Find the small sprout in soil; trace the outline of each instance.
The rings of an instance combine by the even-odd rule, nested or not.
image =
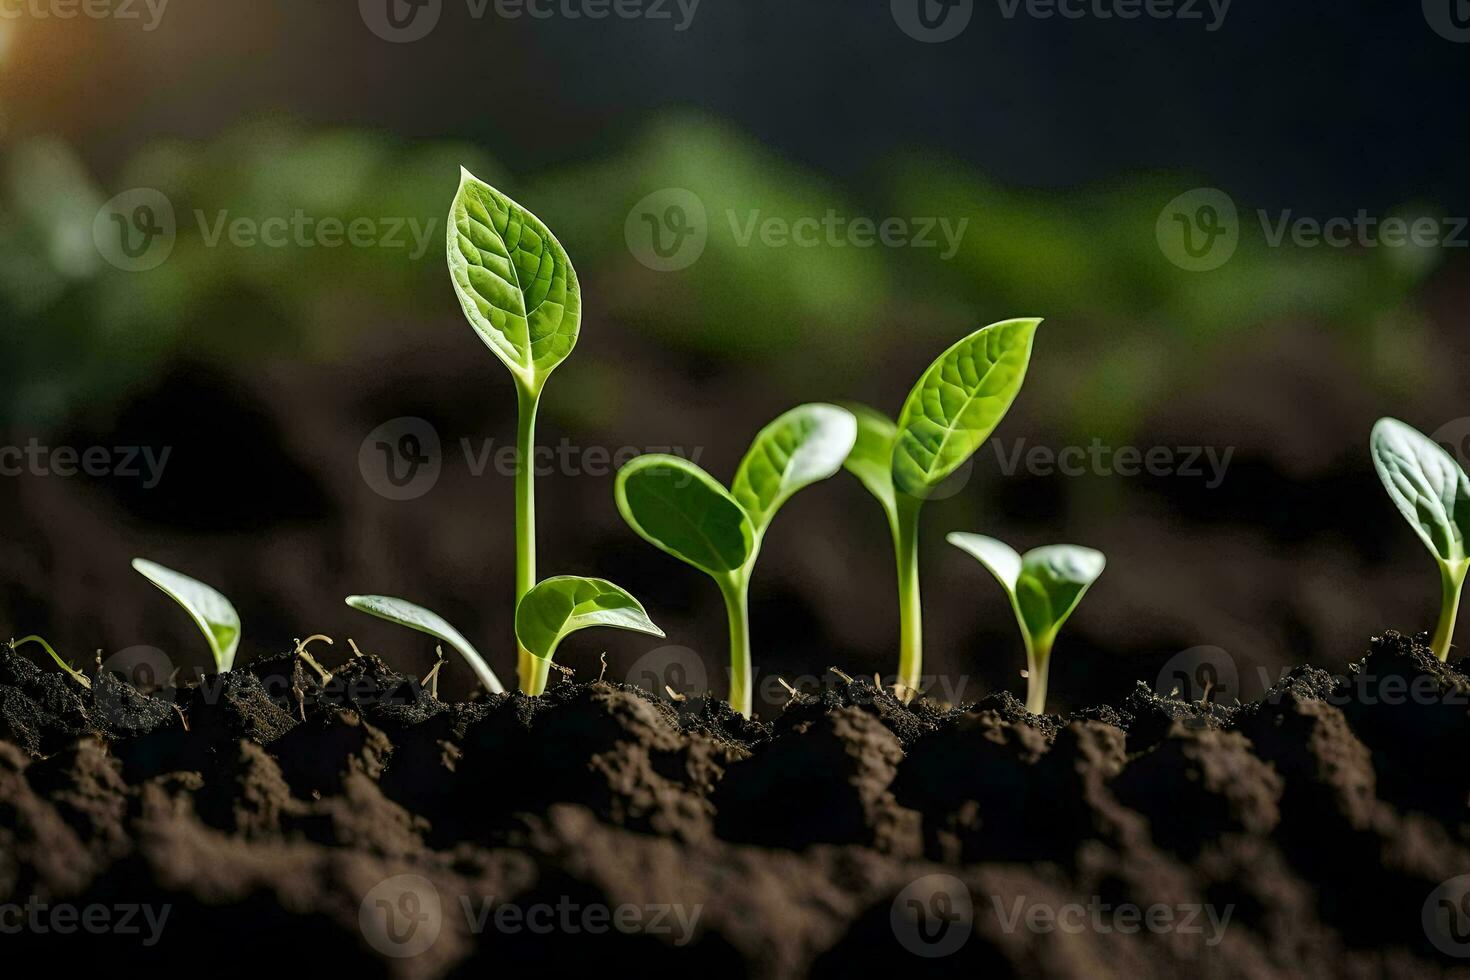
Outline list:
[[[40,645],[57,665],[83,687],[90,689],[92,684],[87,677],[64,660],[46,640],[38,635],[29,635],[18,640],[12,639],[9,644],[13,651],[18,651],[19,647],[28,643],[34,643]]]
[[[540,397],[549,375],[570,355],[578,339],[582,312],[579,281],[568,255],[549,229],[534,215],[491,186],[462,169],[460,184],[448,218],[447,261],[453,285],[464,313],[485,344],[505,364],[514,378],[518,401],[516,492],[516,564],[515,597],[517,606],[536,583],[534,476],[534,431]],[[519,649],[520,687],[528,692],[537,669],[528,650]]]
[[[1024,383],[1039,319],[1013,319],[986,326],[949,348],[924,372],[905,402],[897,424],[870,407],[846,405],[858,419],[857,443],[845,466],[882,505],[887,516],[896,553],[900,611],[900,659],[898,684],[907,691],[918,690],[922,671],[922,614],[918,561],[919,519],[922,503],[987,440],[1004,417]]]
[[[616,585],[603,579],[560,575],[540,582],[521,601],[516,612],[516,632],[520,646],[531,654],[536,668],[534,689],[526,692],[533,695],[543,693],[555,653],[560,643],[573,632],[596,626],[615,627],[661,637],[665,635],[649,618],[643,606],[630,594]]]
[[[1037,548],[1022,555],[998,540],[976,534],[956,532],[948,535],[947,541],[978,559],[994,576],[1006,591],[1021,630],[1027,653],[1028,669],[1028,710],[1037,715],[1045,714],[1051,650],[1059,631],[1080,602],[1083,595],[1102,573],[1106,564],[1104,554],[1093,549],[1070,545],[1056,545]]]
[[[836,474],[854,445],[858,428],[851,413],[836,406],[818,403],[800,406],[782,415],[760,432],[740,465],[730,491],[697,465],[678,457],[657,454],[638,457],[619,471],[615,491],[619,510],[632,529],[655,546],[710,575],[720,587],[729,620],[731,673],[729,702],[735,710],[749,717],[753,704],[748,605],[749,584],[764,536],[779,509],[798,490]]]
[[[347,596],[346,604],[355,609],[426,634],[450,645],[466,660],[483,686],[492,693],[499,694],[505,690],[497,676],[467,639],[443,618],[429,610],[402,599],[382,596]]]
[[[211,587],[185,575],[144,559],[134,559],[131,566],[184,608],[204,635],[213,655],[219,674],[232,670],[241,635],[241,623],[237,612],[228,599]]]
[[[1440,617],[1430,645],[1441,662],[1448,659],[1462,589],[1470,563],[1465,539],[1470,533],[1470,481],[1456,459],[1428,437],[1402,422],[1387,417],[1376,422],[1369,440],[1374,466],[1391,499],[1434,557],[1439,568],[1442,587]]]

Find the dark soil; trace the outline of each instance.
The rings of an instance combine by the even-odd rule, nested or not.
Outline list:
[[[329,683],[289,654],[181,689],[171,705],[102,674],[90,689],[0,648],[0,949],[60,975],[99,970],[239,977],[328,966],[340,976],[486,976],[517,968],[575,974],[787,977],[934,974],[980,976],[1422,976],[1465,970],[1455,934],[1432,936],[1422,914],[1442,883],[1470,871],[1470,677],[1435,661],[1419,642],[1389,632],[1345,678],[1301,666],[1256,704],[1226,707],[1161,699],[1141,685],[1122,705],[1039,719],[1006,694],[963,708],[901,704],[888,693],[835,675],[820,697],[797,695],[770,727],[741,719],[707,698],[674,703],[610,683],[560,684],[539,700],[505,694],[452,705],[366,654],[338,666]],[[136,911],[131,929],[84,929],[54,915],[63,908]],[[40,923],[17,930],[18,906]]]

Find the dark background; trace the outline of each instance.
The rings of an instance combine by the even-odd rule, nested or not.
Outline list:
[[[1234,454],[1219,488],[1199,478],[1003,474],[989,447],[960,491],[926,509],[924,573],[929,665],[971,699],[995,688],[1022,690],[1020,640],[998,587],[942,534],[975,529],[1025,548],[1063,540],[1103,548],[1111,564],[1058,642],[1052,687],[1058,708],[1117,699],[1186,649],[1217,646],[1237,665],[1245,698],[1293,662],[1344,668],[1381,628],[1429,629],[1438,602],[1433,564],[1388,504],[1366,458],[1372,420],[1389,413],[1453,442],[1468,433],[1464,248],[1269,247],[1255,218],[1470,214],[1463,175],[1470,48],[1436,34],[1417,3],[1376,9],[1236,0],[1218,31],[1201,21],[1004,18],[992,1],[954,41],[927,45],[904,35],[885,3],[703,0],[685,32],[668,21],[476,20],[455,0],[427,39],[391,45],[370,32],[354,2],[171,2],[154,32],[121,20],[0,19],[0,317],[0,424],[6,445],[171,447],[163,482],[31,474],[0,479],[0,630],[47,635],[73,661],[147,644],[190,666],[207,657],[184,615],[127,568],[141,554],[217,585],[242,611],[246,660],[318,631],[359,643],[418,673],[432,661],[431,644],[344,608],[348,592],[400,594],[443,612],[509,677],[513,553],[510,479],[467,471],[457,441],[514,438],[511,380],[460,317],[437,244],[462,163],[533,209],[559,235],[580,271],[586,314],[578,350],[547,387],[539,440],[588,447],[698,447],[702,464],[726,481],[759,426],[801,400],[862,399],[893,414],[924,365],[966,331],[1012,315],[1046,315],[1026,389],[996,435],[1002,445],[1207,446]],[[755,656],[761,675],[894,671],[897,619],[890,548],[879,508],[844,475],[796,497],[770,534],[753,589]],[[611,475],[556,473],[539,481],[541,573],[603,574],[628,587],[723,690],[724,617],[712,583],[640,542],[615,513]],[[757,209],[768,215],[941,216],[970,223],[954,258],[916,249],[738,247],[722,220]],[[194,210],[261,220],[300,209],[315,216],[435,219],[433,244],[419,260],[388,249],[210,247],[196,231]],[[180,233],[167,263],[135,274],[109,266],[92,241],[93,218],[109,197],[138,186],[161,190],[179,211]],[[623,238],[634,203],[665,187],[690,188],[710,208],[711,244],[692,268],[659,274],[638,263]],[[369,431],[401,415],[428,419],[447,446],[440,483],[414,501],[387,501],[360,474],[357,454]],[[1223,189],[1240,209],[1241,247],[1221,269],[1190,273],[1169,262],[1154,233],[1164,205],[1197,186]],[[604,649],[617,677],[659,644],[602,631],[570,640],[560,659],[586,677]],[[468,671],[451,664],[450,690],[468,691]]]

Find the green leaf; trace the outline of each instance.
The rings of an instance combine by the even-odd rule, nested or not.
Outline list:
[[[1016,319],[988,325],[954,345],[928,368],[908,397],[900,415],[892,466],[896,489],[923,498],[965,462],[987,440],[1011,406],[1024,380],[1039,319]]]
[[[717,577],[742,568],[753,553],[755,535],[748,514],[723,486],[697,465],[675,456],[652,454],[632,459],[618,474],[615,491],[618,508],[629,525],[643,538],[668,553]]]
[[[1103,572],[1106,562],[1104,554],[1093,549],[1070,545],[1056,545],[1037,548],[1022,556],[1000,541],[977,534],[951,533],[946,540],[979,560],[1002,585],[1011,601],[1021,627],[1032,641],[1049,643],[1074,611],[1087,590]]]
[[[464,313],[488,346],[534,394],[539,392],[547,377],[570,354],[578,338],[581,316],[580,288],[575,270],[562,246],[540,220],[494,188],[464,170],[448,221],[447,254],[450,274]]]
[[[493,694],[504,693],[504,688],[496,675],[469,641],[443,618],[427,609],[405,600],[391,597],[368,595],[370,596],[348,596],[345,601],[348,606],[371,615],[426,634],[447,643],[459,653],[475,673],[481,684]]]
[[[132,567],[178,603],[191,617],[204,635],[209,645],[219,672],[224,673],[232,669],[241,634],[241,624],[238,614],[228,599],[211,587],[187,576],[147,560],[133,559]]]
[[[853,403],[842,403],[842,407],[852,413],[857,422],[857,432],[854,446],[844,463],[844,468],[858,479],[883,506],[891,518],[896,510],[896,494],[893,482],[892,463],[898,432],[896,424],[884,414],[864,405]]]
[[[553,659],[557,647],[566,636],[578,630],[599,626],[614,627],[661,637],[665,635],[649,618],[643,606],[630,593],[604,579],[569,576],[559,576],[544,580],[523,597],[516,611],[516,632],[521,645],[532,654],[545,660]]]
[[[1470,530],[1470,481],[1457,461],[1436,443],[1407,424],[1391,418],[1377,421],[1372,431],[1370,443],[1375,469],[1394,503],[1413,529],[1437,558],[1446,563],[1464,562],[1467,557],[1465,539]]]
[[[730,493],[749,513],[756,535],[762,535],[779,509],[797,491],[815,482],[829,478],[841,468],[852,449],[857,435],[857,424],[851,412],[833,405],[817,403],[799,406],[783,414],[760,432],[739,466]]]

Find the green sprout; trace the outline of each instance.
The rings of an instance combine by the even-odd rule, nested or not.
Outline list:
[[[537,672],[537,693],[543,693],[556,650],[562,641],[573,632],[596,626],[615,627],[663,638],[665,634],[649,618],[643,606],[629,593],[612,583],[602,579],[571,576],[559,576],[546,579],[533,588],[520,602],[516,616],[516,632],[521,648],[531,652]]]
[[[448,644],[464,658],[485,688],[495,694],[504,693],[504,687],[497,676],[470,642],[446,620],[429,610],[402,599],[383,596],[349,596],[345,601],[348,606],[376,617],[426,634]]]
[[[922,503],[988,439],[1008,411],[1024,382],[1039,319],[1015,319],[988,325],[950,347],[924,372],[905,402],[897,425],[883,414],[865,406],[847,405],[859,421],[856,445],[845,466],[882,505],[888,520],[896,555],[900,612],[900,647],[899,684],[910,692],[917,692],[922,674],[922,610],[919,579],[919,520]]]
[[[657,454],[639,456],[620,469],[615,490],[618,509],[635,532],[658,548],[713,577],[724,598],[729,623],[731,673],[729,702],[736,711],[749,718],[754,704],[749,628],[748,593],[753,570],[766,532],[780,507],[800,489],[836,474],[852,449],[858,432],[853,414],[836,406],[818,403],[800,406],[782,415],[760,432],[740,464],[730,491],[698,466],[679,457]]]
[[[211,587],[185,575],[144,559],[133,559],[132,567],[178,603],[187,612],[204,635],[212,653],[219,673],[229,672],[232,668],[241,636],[241,623],[237,612],[228,599]]]
[[[38,635],[29,635],[18,640],[13,639],[8,643],[13,651],[17,651],[23,644],[34,643],[42,647],[56,664],[79,684],[84,687],[90,689],[92,684],[87,677],[64,660],[55,650],[48,641]]]
[[[1374,466],[1391,499],[1434,557],[1441,575],[1441,613],[1430,645],[1440,661],[1447,662],[1462,589],[1470,563],[1465,540],[1470,531],[1470,482],[1457,460],[1432,440],[1405,423],[1385,417],[1376,423],[1369,440]]]
[[[1037,716],[1045,713],[1051,652],[1059,631],[1075,609],[1088,589],[1103,572],[1106,563],[1104,554],[1093,549],[1070,545],[1052,545],[1031,550],[1023,556],[1007,545],[995,539],[976,534],[955,532],[947,536],[947,541],[973,556],[992,573],[1006,591],[1021,630],[1027,653],[1028,710]]]

